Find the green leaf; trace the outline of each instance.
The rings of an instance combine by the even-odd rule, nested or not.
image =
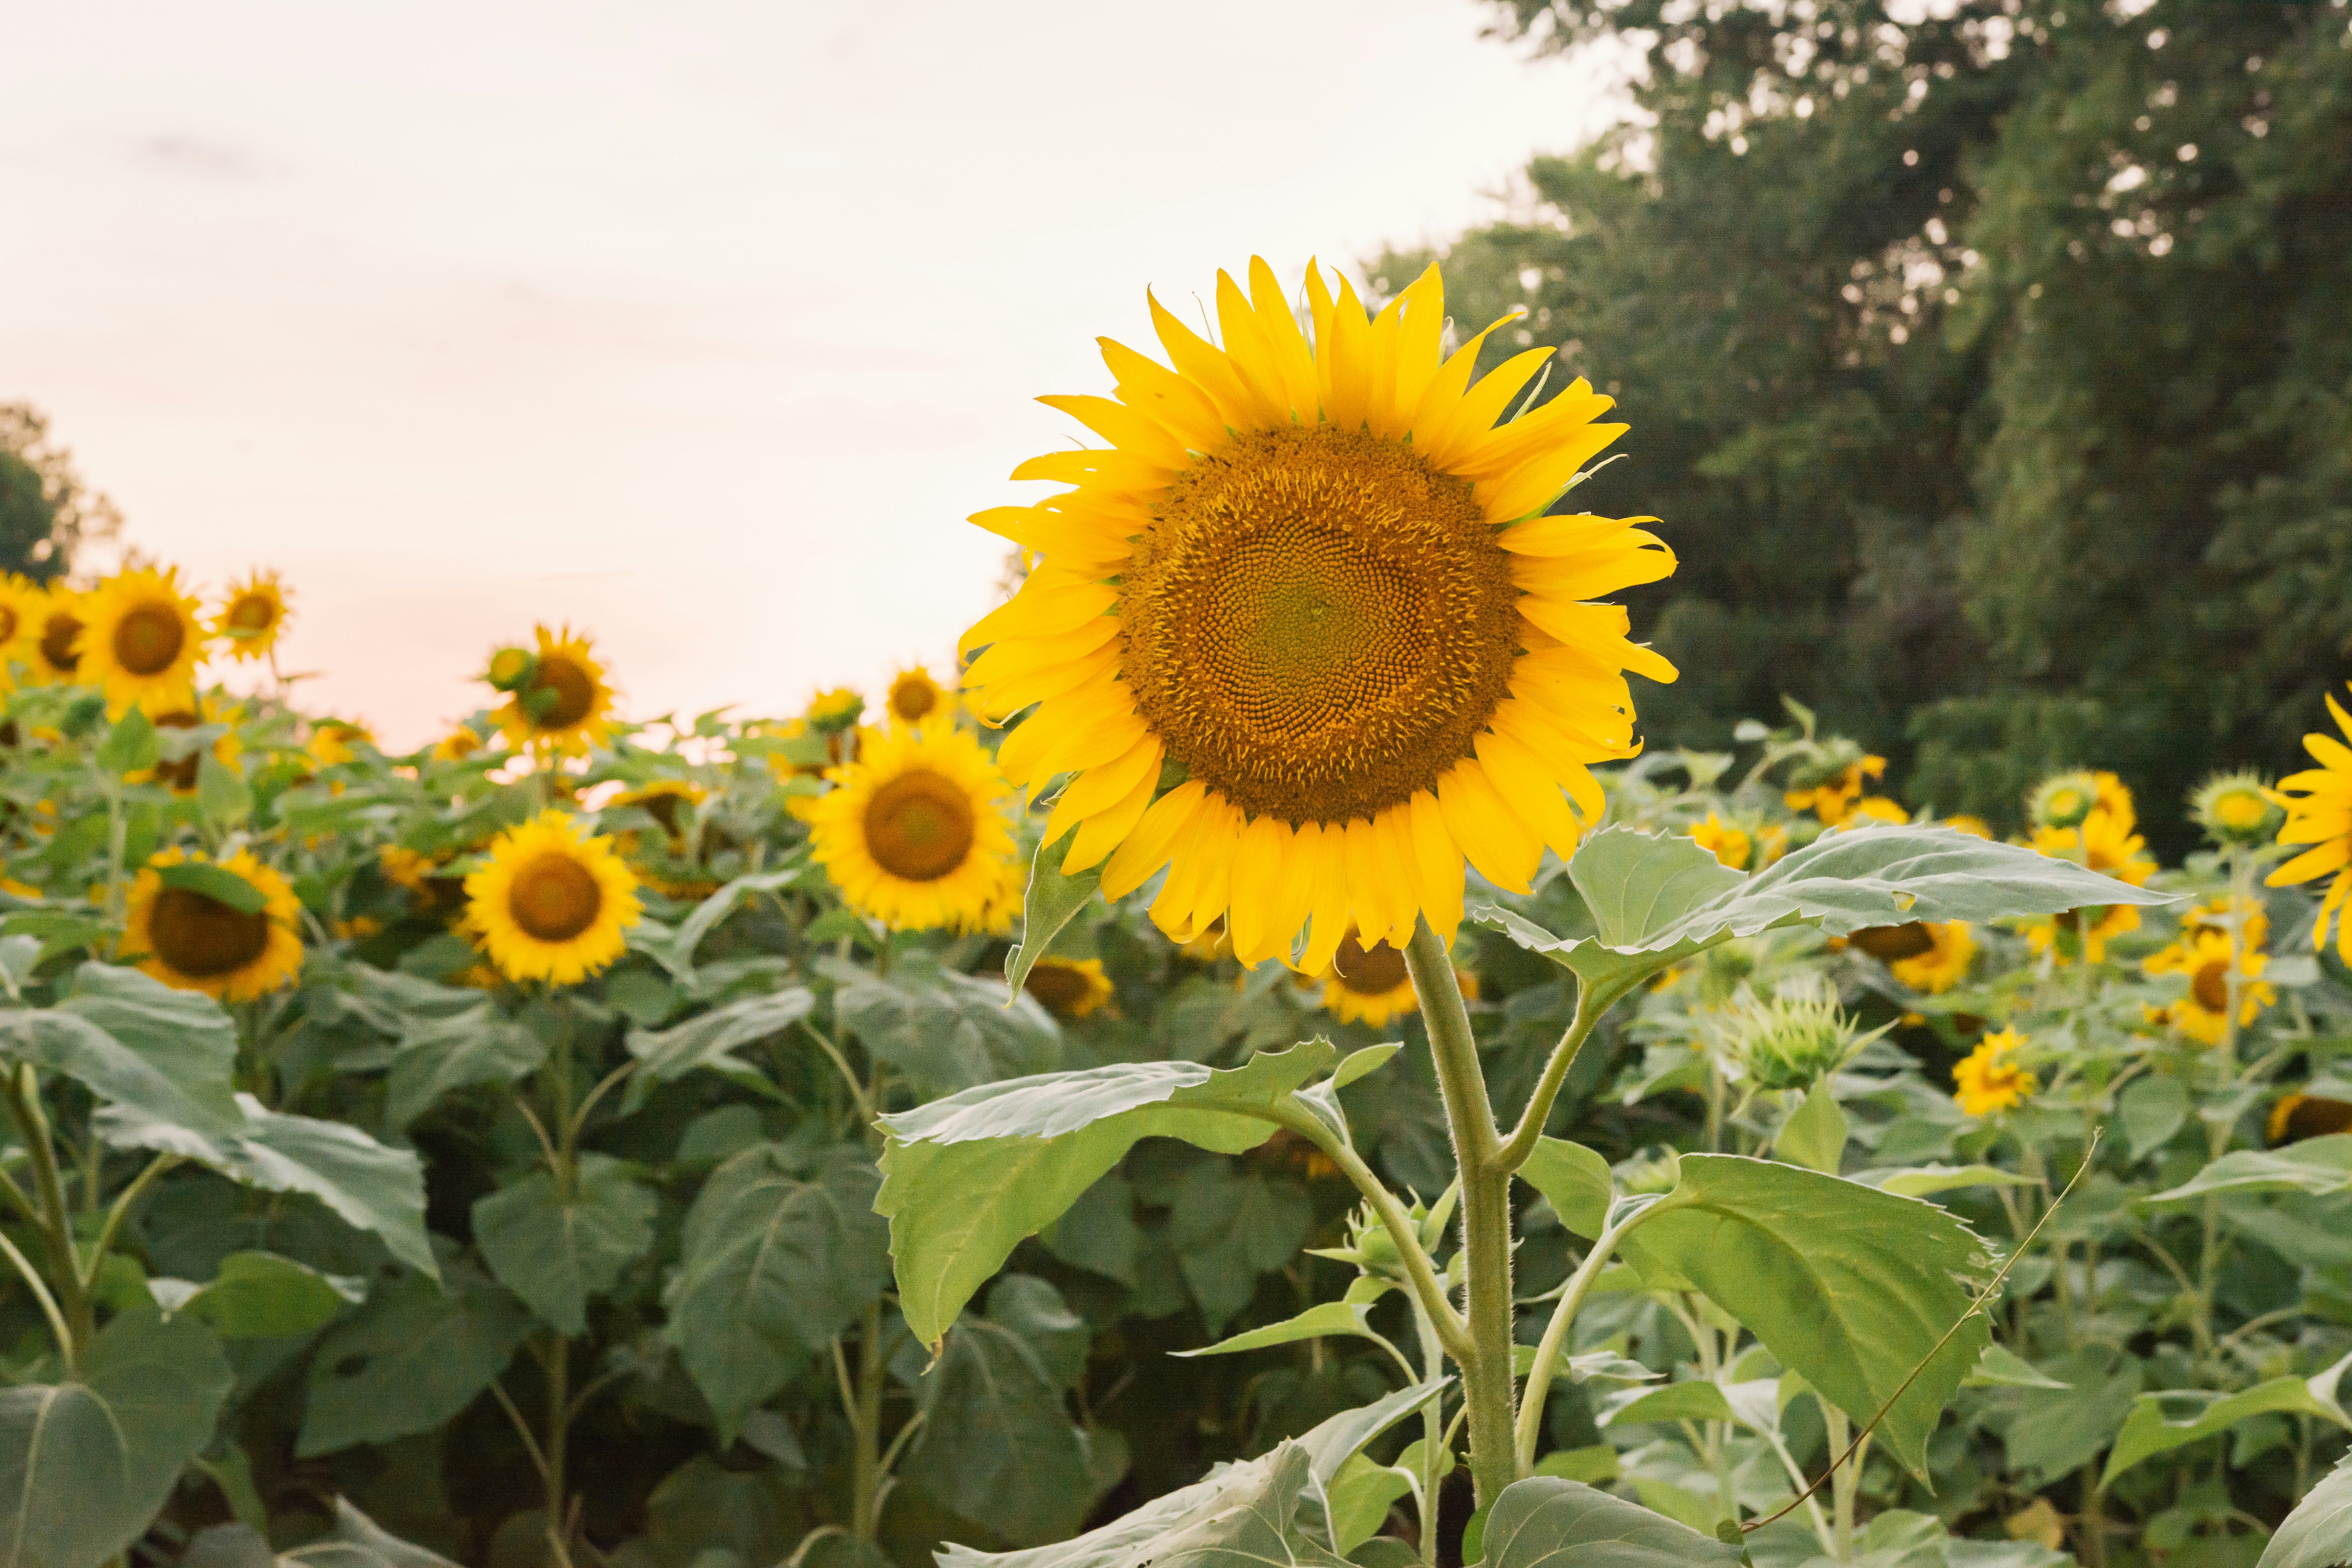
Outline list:
[[[1238,1152],[1265,1142],[1274,1132],[1273,1105],[1336,1065],[1339,1052],[1320,1039],[1284,1052],[1261,1053],[1238,1068],[1214,1069],[1191,1062],[1127,1063],[984,1085],[879,1120],[888,1140],[880,1163],[885,1178],[875,1206],[888,1221],[903,1312],[919,1341],[934,1349],[972,1293],[999,1269],[1018,1242],[1053,1222],[1144,1136],[1172,1136],[1215,1152]]]
[[[679,924],[671,943],[671,952],[689,972],[701,942],[752,894],[777,892],[798,879],[805,868],[798,864],[738,877],[706,897]]]
[[[477,1201],[471,1212],[476,1244],[495,1277],[562,1334],[576,1337],[586,1333],[586,1300],[612,1289],[625,1268],[650,1249],[658,1199],[652,1189],[635,1180],[626,1163],[592,1152],[579,1155],[575,1186],[568,1197],[560,1192],[553,1174],[542,1168]]]
[[[2347,1456],[2297,1504],[2271,1539],[2256,1568],[2335,1568],[2352,1561],[2352,1456]]]
[[[395,1258],[436,1279],[439,1271],[424,1224],[425,1191],[421,1162],[414,1151],[391,1149],[347,1124],[271,1111],[248,1094],[236,1097],[246,1121],[238,1131],[212,1137],[120,1105],[100,1109],[93,1126],[110,1145],[173,1152],[245,1184],[273,1192],[299,1192],[316,1197],[352,1226],[378,1234]]]
[[[296,1455],[302,1458],[362,1443],[381,1443],[440,1426],[458,1415],[501,1373],[533,1326],[530,1314],[506,1291],[462,1271],[453,1271],[450,1295],[425,1278],[410,1274],[378,1290],[358,1314],[330,1331],[314,1349]]]
[[[201,815],[210,823],[225,828],[234,828],[251,816],[255,803],[254,795],[239,769],[207,750],[198,760],[196,799]]]
[[[712,1173],[688,1212],[681,1240],[681,1260],[663,1291],[668,1320],[665,1331],[716,1414],[722,1442],[730,1440],[744,1414],[767,1400],[883,1291],[887,1282],[884,1226],[875,1211],[876,1176],[873,1167],[846,1151],[805,1180],[785,1147],[767,1143],[735,1155]]]
[[[1296,1183],[1273,1181],[1264,1172],[1242,1172],[1223,1162],[1201,1162],[1185,1174],[1171,1207],[1166,1239],[1177,1254],[1179,1268],[1212,1333],[1220,1332],[1227,1321],[1246,1308],[1256,1290],[1257,1277],[1286,1267],[1306,1241],[1314,1218],[1311,1201]]]
[[[235,1026],[216,1002],[202,994],[173,990],[137,970],[88,963],[76,971],[73,993],[53,1008],[0,1012],[0,1050],[34,1066],[72,1078],[114,1105],[189,1129],[198,1136],[232,1134],[242,1121],[231,1083],[237,1045]]]
[[[287,1568],[458,1568],[449,1559],[390,1534],[346,1500],[337,1498],[333,1527],[328,1535],[281,1555],[277,1561]]]
[[[1589,1240],[1599,1237],[1615,1193],[1612,1173],[1604,1157],[1582,1144],[1542,1136],[1517,1173],[1542,1196],[1570,1232]]]
[[[624,1105],[632,1110],[654,1086],[703,1068],[742,1073],[755,1070],[734,1056],[735,1050],[777,1035],[810,1015],[815,997],[806,987],[793,986],[772,992],[745,996],[665,1030],[631,1029],[626,1036],[626,1048],[639,1062]]]
[[[1415,1477],[1402,1466],[1380,1465],[1360,1453],[1349,1458],[1329,1485],[1327,1495],[1328,1511],[1334,1548],[1344,1554],[1350,1553],[1377,1533],[1393,1506],[1414,1489]]]
[[[1086,1446],[1064,1407],[1062,1386],[1022,1335],[1000,1322],[969,1317],[956,1326],[921,1386],[924,1420],[901,1473],[943,1506],[1017,1544],[1034,1544],[1066,1536],[1083,1522],[1095,1497]]]
[[[989,1292],[986,1316],[1015,1333],[1027,1344],[1057,1387],[1075,1388],[1083,1381],[1092,1334],[1088,1322],[1070,1308],[1059,1291],[1048,1281],[1025,1274],[1002,1275]]]
[[[1906,1468],[1923,1472],[1926,1442],[1952,1393],[1989,1343],[1989,1331],[1961,1279],[1990,1278],[1994,1265],[1976,1235],[1943,1208],[1798,1167],[1735,1156],[1682,1155],[1678,1185],[1622,1245],[1625,1254],[1654,1286],[1683,1279],[1749,1328],[1775,1356],[1859,1423],[1870,1421],[1923,1361],[1927,1363],[1879,1426],[1880,1440]]]
[[[143,1534],[175,1487],[183,1468],[206,1447],[235,1378],[210,1329],[189,1318],[166,1321],[152,1307],[117,1316],[91,1341],[80,1379],[56,1385],[25,1384],[0,1390],[0,1564],[7,1568],[95,1568]]]
[[[323,1274],[294,1260],[267,1252],[240,1250],[222,1259],[214,1280],[199,1287],[180,1280],[150,1280],[150,1289],[175,1316],[184,1314],[205,1321],[225,1340],[282,1338],[307,1335],[334,1320],[345,1308],[364,1300],[365,1289],[362,1281]]]
[[[141,709],[133,706],[111,725],[92,755],[99,767],[117,776],[154,767],[161,759],[160,744],[153,723]]]
[[[1780,1159],[1833,1175],[1838,1172],[1848,1133],[1848,1123],[1827,1079],[1815,1084],[1779,1131],[1772,1145],[1772,1152]]]
[[[1485,1525],[1483,1545],[1486,1568],[1549,1568],[1556,1561],[1584,1568],[1696,1568],[1702,1564],[1740,1564],[1743,1548],[1719,1542],[1635,1504],[1570,1479],[1537,1476],[1508,1486],[1493,1503]]]
[[[1205,1348],[1171,1352],[1181,1358],[1229,1354],[1317,1338],[1341,1336],[1370,1338],[1368,1304],[1341,1301],[1322,1303],[1291,1318],[1235,1335]]]
[[[1619,1451],[1612,1446],[1602,1444],[1575,1449],[1559,1450],[1539,1458],[1533,1468],[1536,1476],[1553,1477],[1592,1485],[1617,1479],[1621,1470]]]
[[[386,1081],[385,1119],[390,1125],[405,1131],[451,1090],[485,1083],[512,1083],[535,1070],[545,1060],[550,1047],[538,1032],[503,1015],[486,998],[465,1011],[441,1017],[410,1020],[390,1063]]]
[[[1024,901],[1022,940],[1007,953],[1003,973],[1010,993],[1006,1004],[1021,996],[1027,974],[1059,933],[1084,909],[1100,889],[1100,866],[1072,877],[1059,870],[1076,832],[1075,828],[1054,845],[1040,844],[1035,851]]]
[[[2310,1139],[2271,1151],[2242,1150],[2228,1153],[2210,1163],[2187,1183],[2142,1200],[2148,1205],[2181,1204],[2217,1193],[2298,1192],[2317,1196],[2352,1190],[2352,1133],[2337,1133]]]
[[[1933,1164],[1920,1167],[1883,1168],[1857,1173],[1856,1180],[1900,1196],[1921,1198],[1948,1191],[1980,1185],[2034,1185],[2032,1178],[1990,1165],[1978,1164],[1958,1167]]]
[[[204,862],[184,861],[155,868],[162,886],[194,892],[248,915],[260,913],[267,907],[268,894],[254,883],[221,867]]]
[[[2103,1489],[2135,1466],[2153,1457],[2223,1432],[2242,1421],[2264,1414],[2299,1414],[2347,1427],[2352,1425],[2332,1397],[2324,1397],[2307,1380],[2288,1374],[2226,1396],[2212,1391],[2169,1391],[2140,1394],[2116,1437],[2099,1483]],[[2169,1418],[2167,1409],[2187,1409],[2187,1420]]]
[[[1060,1060],[1060,1032],[1048,1012],[1025,994],[1006,1002],[995,982],[947,970],[924,955],[908,955],[882,975],[834,958],[821,962],[820,972],[838,984],[833,1007],[841,1028],[856,1035],[869,1052],[932,1092],[953,1092],[1050,1068]]]
[[[2018,1355],[1997,1343],[1987,1344],[1977,1364],[1963,1380],[1963,1386],[1997,1386],[2063,1390],[2071,1386],[2049,1376]]]
[[[1710,1379],[1696,1378],[1654,1389],[1626,1388],[1601,1399],[1595,1422],[1604,1428],[1619,1424],[1689,1420],[1733,1421],[1736,1417],[1721,1388]]]
[[[1595,914],[1595,936],[1560,939],[1490,904],[1474,907],[1470,918],[1574,970],[1589,983],[1621,990],[1648,973],[1730,936],[1747,936],[1778,926],[1809,922],[1834,934],[1907,921],[1986,921],[2095,906],[2162,904],[2173,896],[2138,888],[2028,849],[1934,826],[1876,825],[1829,833],[1751,877],[1706,868],[1710,857],[1689,839],[1608,827],[1588,838],[1570,862],[1570,876]]]
[[[2165,1075],[2142,1078],[2126,1086],[2118,1098],[2116,1112],[2130,1159],[2138,1161],[2165,1145],[2185,1122],[2192,1108],[2187,1085],[2177,1076]]]

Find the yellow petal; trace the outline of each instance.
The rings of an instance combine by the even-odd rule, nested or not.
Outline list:
[[[1340,825],[1310,825],[1301,829],[1301,840],[1309,856],[1312,877],[1312,925],[1308,941],[1297,964],[1302,973],[1319,976],[1329,965],[1338,948],[1352,927],[1346,869],[1345,830]],[[1305,836],[1311,833],[1317,836],[1310,842]]]
[[[1295,830],[1286,830],[1281,870],[1276,885],[1269,936],[1277,944],[1274,955],[1289,963],[1294,945],[1314,906],[1315,872],[1321,837],[1320,825],[1309,823]]]
[[[1411,813],[1408,805],[1392,807],[1373,820],[1374,838],[1381,870],[1382,888],[1385,893],[1385,939],[1401,952],[1411,941],[1420,917],[1422,901],[1417,867],[1417,856],[1412,838]]]
[[[1152,416],[1191,450],[1207,451],[1222,444],[1229,433],[1213,401],[1200,388],[1150,358],[1106,337],[1097,340],[1124,402]]]
[[[1155,329],[1177,372],[1202,392],[1213,404],[1223,425],[1235,429],[1257,429],[1264,422],[1260,401],[1254,396],[1228,356],[1194,332],[1160,305],[1155,297],[1148,297]]]
[[[1541,859],[1542,843],[1507,805],[1475,759],[1466,759],[1440,777],[1436,788],[1446,826],[1469,860],[1487,880],[1507,890],[1522,894],[1530,891],[1532,877]]]
[[[1038,397],[1037,402],[1068,414],[1107,439],[1123,454],[1173,471],[1186,466],[1190,460],[1182,442],[1150,416],[1113,400],[1083,395],[1053,395]]]
[[[1533,753],[1513,739],[1491,730],[1478,735],[1473,744],[1478,760],[1485,767],[1487,777],[1523,822],[1535,828],[1553,852],[1565,859],[1573,854],[1579,839],[1578,826],[1556,783],[1549,777]]]
[[[2266,886],[2281,887],[2300,883],[2336,870],[2352,863],[2352,837],[2334,840],[2290,859],[2271,872],[2266,879]]]
[[[1060,794],[1045,830],[1045,843],[1053,845],[1087,818],[1131,796],[1139,781],[1157,780],[1164,750],[1159,739],[1148,736],[1126,752],[1081,773]]]
[[[1064,874],[1073,876],[1098,863],[1129,836],[1150,805],[1159,779],[1156,761],[1153,769],[1138,779],[1128,795],[1082,822],[1072,840],[1072,847],[1063,864]]]
[[[1122,898],[1142,885],[1168,863],[1177,843],[1188,833],[1206,795],[1206,786],[1198,780],[1188,780],[1152,803],[1105,866],[1102,887],[1107,898]]]
[[[1033,576],[1012,599],[974,624],[960,641],[960,651],[969,653],[1008,636],[1047,636],[1072,632],[1109,610],[1118,601],[1117,590],[1106,584],[1076,583],[1058,589],[1053,584]]]
[[[1234,952],[1244,965],[1252,967],[1272,955],[1272,917],[1281,875],[1284,846],[1289,836],[1287,826],[1271,816],[1261,816],[1242,828],[1232,876],[1232,902],[1228,924]]]
[[[1253,258],[1249,268],[1250,290],[1257,327],[1265,341],[1291,406],[1301,418],[1310,422],[1318,416],[1320,403],[1313,356],[1272,268],[1261,258]],[[1317,266],[1311,258],[1307,269],[1311,274]]]
[[[1463,917],[1465,882],[1463,856],[1445,826],[1439,801],[1433,791],[1418,791],[1408,803],[1409,828],[1418,871],[1423,910],[1434,932],[1451,948]]]

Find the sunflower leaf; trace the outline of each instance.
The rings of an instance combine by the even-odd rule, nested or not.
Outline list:
[[[94,759],[100,767],[116,775],[155,767],[162,754],[154,723],[135,705],[112,725],[96,749]]]
[[[203,862],[184,861],[154,868],[163,886],[198,894],[247,915],[258,914],[266,908],[267,893],[247,879],[225,868]]]
[[[2352,1456],[2347,1456],[2303,1499],[2273,1535],[2256,1568],[2333,1568],[2352,1560]]]
[[[1040,844],[1034,856],[1024,902],[1022,939],[1006,956],[1004,973],[1010,994],[1004,1005],[1010,1006],[1019,998],[1029,972],[1058,935],[1095,896],[1102,879],[1099,868],[1070,876],[1059,869],[1077,830],[1074,828],[1053,845]]]
[[[54,1008],[0,1013],[0,1053],[72,1078],[108,1101],[206,1136],[232,1134],[244,1121],[231,1087],[237,1043],[234,1025],[217,1003],[199,993],[173,990],[139,971],[101,963],[86,963],[74,974],[74,993]]]
[[[1573,1480],[1539,1476],[1512,1483],[1496,1498],[1486,1521],[1483,1541],[1485,1561],[1493,1568],[1536,1568],[1554,1561],[1576,1563],[1581,1568],[1691,1568],[1704,1564],[1735,1565],[1743,1562],[1743,1547],[1714,1540],[1659,1513]]]

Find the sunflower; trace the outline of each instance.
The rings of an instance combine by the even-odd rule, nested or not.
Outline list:
[[[904,724],[918,724],[951,712],[953,696],[930,676],[925,665],[918,664],[897,674],[888,689],[886,704],[892,720]]]
[[[2210,924],[2191,924],[2181,939],[2144,961],[2143,968],[2150,974],[2181,973],[2190,977],[2187,991],[2157,1015],[2190,1038],[2209,1046],[2219,1045],[2227,1036],[2233,947],[2238,948],[2235,963],[2240,1006],[2238,1023],[2242,1026],[2253,1023],[2261,1009],[2276,1002],[2275,989],[2260,978],[2268,963],[2259,947],[2259,935],[2248,933],[2250,940],[2239,944],[2226,930]]]
[[[110,712],[118,716],[134,705],[150,714],[194,705],[195,666],[201,661],[208,634],[201,623],[197,599],[181,591],[175,569],[135,568],[103,581],[88,595],[79,638],[80,680],[105,690]]]
[[[1360,1022],[1377,1028],[1417,1009],[1418,1002],[1402,952],[1382,940],[1365,946],[1356,931],[1344,937],[1321,981],[1321,1005],[1341,1023]],[[1455,977],[1465,997],[1475,999],[1478,993],[1475,976],[1457,969]]]
[[[684,826],[688,809],[700,804],[709,794],[703,786],[686,780],[658,778],[636,789],[626,791],[614,797],[609,805],[614,808],[633,807],[642,809],[659,824],[674,850],[682,851],[685,844]],[[625,851],[634,841],[634,834],[623,836]]]
[[[2033,832],[2032,846],[2045,855],[2068,859],[2135,886],[2144,885],[2156,869],[2154,862],[2140,855],[2146,840],[2136,833],[2136,818],[2129,793],[2108,773],[2095,775],[2103,783],[2075,827],[2038,826]],[[2071,945],[2078,939],[2082,955],[2091,963],[2103,962],[2107,940],[2139,928],[2141,921],[2137,907],[2116,904],[2092,910],[2067,911],[2029,928],[2028,938],[2036,952],[2053,952],[2059,963],[2072,962]],[[2097,918],[2085,926],[2081,917],[2095,911]]]
[[[1929,945],[1923,950],[1892,960],[1889,968],[1895,978],[1914,990],[1936,995],[1952,989],[1966,979],[1977,946],[1968,921],[1919,922]]]
[[[2324,949],[2331,921],[2336,926],[2338,953],[2352,964],[2352,918],[2344,908],[2352,894],[2352,748],[2327,735],[2316,732],[2305,736],[2305,748],[2320,766],[2282,778],[2275,794],[2289,816],[2276,840],[2282,845],[2312,846],[2269,874],[2267,885],[2275,887],[2297,884],[2334,873],[2314,927],[2314,946]],[[2352,739],[2352,719],[2330,693],[2325,700],[2340,730]]]
[[[973,520],[1032,552],[1036,563],[1011,600],[964,634],[978,711],[995,722],[1034,706],[999,752],[1008,778],[1032,791],[1069,773],[1045,837],[1074,835],[1063,870],[1102,865],[1104,892],[1118,898],[1170,867],[1151,915],[1180,942],[1229,911],[1235,952],[1247,965],[1279,957],[1318,974],[1351,928],[1402,946],[1423,916],[1449,942],[1462,919],[1465,857],[1496,885],[1526,892],[1546,846],[1565,858],[1604,805],[1587,763],[1635,754],[1627,668],[1665,681],[1674,666],[1628,639],[1625,611],[1587,600],[1671,574],[1675,556],[1633,521],[1544,513],[1624,426],[1593,422],[1612,405],[1580,379],[1530,414],[1496,425],[1550,351],[1531,350],[1471,384],[1484,331],[1444,358],[1442,283],[1433,267],[1372,318],[1343,279],[1337,298],[1310,265],[1311,347],[1270,267],[1253,261],[1249,294],[1220,274],[1221,349],[1151,303],[1172,370],[1115,342],[1103,345],[1118,397],[1047,397],[1112,443],[1033,459],[1013,475],[1074,486],[1033,506],[995,509]]]
[[[300,904],[285,879],[244,850],[217,864],[216,869],[247,885],[260,900],[260,908],[248,911],[193,886],[166,885],[164,870],[180,865],[212,865],[204,855],[168,847],[151,858],[135,880],[128,900],[123,952],[145,973],[173,988],[203,992],[226,1003],[248,1001],[290,984],[302,967],[303,947],[296,929]]]
[[[229,658],[240,660],[257,660],[272,653],[289,615],[288,597],[277,573],[256,568],[242,584],[232,581],[212,624],[215,635],[226,640]]]
[[[608,738],[614,693],[605,681],[604,667],[593,658],[592,641],[565,626],[553,633],[544,624],[535,627],[536,649],[531,671],[494,715],[515,747],[536,744],[561,754],[581,755]]]
[[[2266,1121],[2266,1141],[2273,1146],[2352,1130],[2352,1101],[2291,1091],[2275,1102]]]
[[[1079,1019],[1092,1015],[1113,998],[1114,989],[1098,959],[1071,961],[1046,956],[1039,959],[1030,970],[1023,988],[1059,1019]]]
[[[1737,870],[1747,870],[1754,851],[1754,844],[1750,835],[1738,825],[1722,822],[1715,812],[1709,811],[1706,818],[1692,827],[1691,837],[1702,847],[1713,854],[1723,866]]]
[[[1884,757],[1867,754],[1844,765],[1839,772],[1822,782],[1784,793],[1784,803],[1792,812],[1811,809],[1826,829],[1844,826],[1866,786],[1864,781],[1883,777],[1887,763]]]
[[[1989,841],[1995,839],[1995,836],[1990,826],[1978,816],[1963,814],[1942,818],[1940,826]]]
[[[1906,825],[1911,820],[1910,814],[1897,802],[1887,796],[1869,795],[1857,800],[1840,826],[1861,826],[1859,819],[1865,818],[1895,825]]]
[[[466,922],[499,973],[516,983],[541,980],[558,984],[575,984],[612,964],[625,951],[625,930],[641,918],[636,879],[614,851],[609,838],[584,837],[576,820],[561,810],[551,809],[494,838],[481,866],[465,878]]]
[[[2078,826],[2099,802],[2098,782],[2087,770],[2053,775],[2037,784],[2027,799],[2027,818],[2036,828],[2064,829]]]
[[[485,743],[485,737],[469,724],[460,723],[434,746],[432,755],[434,761],[446,763],[461,761],[479,752]]]
[[[306,748],[307,754],[319,767],[331,767],[351,763],[359,755],[357,748],[362,745],[373,747],[377,743],[367,725],[349,721],[328,719],[314,721]]]
[[[863,731],[858,761],[829,772],[835,789],[806,803],[814,860],[825,868],[851,906],[894,930],[949,928],[964,931],[990,929],[1019,906],[1019,883],[1004,778],[971,734],[936,725],[924,731]]]
[[[0,575],[0,689],[14,684],[13,666],[19,663],[37,668],[39,637],[47,599],[41,587],[16,573]]]
[[[60,582],[52,583],[40,590],[40,600],[34,608],[35,625],[28,664],[28,679],[35,684],[70,684],[79,679],[87,597]]]
[[[237,707],[223,708],[210,693],[199,696],[193,706],[172,709],[153,714],[152,722],[158,729],[186,730],[217,724],[226,726],[223,733],[212,743],[211,752],[219,763],[234,768],[243,751],[235,725],[243,710]],[[203,752],[196,749],[176,761],[160,762],[154,768],[126,774],[126,782],[161,782],[180,796],[193,795],[196,791]]]
[[[1955,1099],[1965,1116],[1979,1117],[2021,1104],[2039,1089],[2036,1074],[2017,1065],[2011,1057],[2025,1042],[2011,1027],[1985,1037],[1970,1055],[1954,1066]]]

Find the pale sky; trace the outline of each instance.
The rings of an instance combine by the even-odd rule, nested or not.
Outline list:
[[[736,703],[746,712],[794,712],[818,684],[879,682],[901,661],[948,662],[957,633],[992,604],[1003,545],[962,519],[1038,489],[1004,478],[1022,458],[1076,443],[1076,426],[1032,397],[1109,389],[1092,340],[1103,333],[1149,348],[1145,288],[1181,312],[1255,251],[1293,279],[1311,254],[1343,263],[1499,215],[1528,155],[1587,140],[1612,112],[1597,71],[1478,37],[1491,13],[1469,0],[1193,0],[1177,7],[1055,0],[864,6],[699,0],[403,0],[403,4],[148,0],[19,8],[0,54],[0,401],[31,400],[128,519],[127,539],[211,588],[253,563],[280,568],[297,595],[284,668],[325,672],[302,689],[305,707],[364,718],[394,746],[421,742],[487,695],[470,681],[490,648],[545,619],[591,629],[634,718]]]

